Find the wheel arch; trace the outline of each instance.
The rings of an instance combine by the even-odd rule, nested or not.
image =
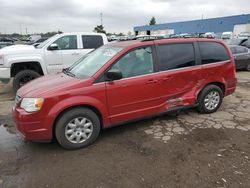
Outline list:
[[[11,64],[11,77],[15,77],[15,75],[19,72],[23,70],[25,70],[29,69],[35,71],[41,75],[44,75],[45,73],[44,69],[39,61],[26,61],[22,62],[15,62]]]
[[[95,113],[96,113],[100,121],[101,127],[102,130],[104,126],[104,124],[103,115],[100,110],[96,107],[92,105],[88,104],[80,104],[78,105],[73,105],[66,108],[59,112],[59,113],[53,122],[52,127],[53,125],[52,130],[52,135],[54,140],[55,136],[55,133],[56,125],[61,116],[68,111],[76,108],[86,108],[91,110]]]
[[[202,87],[201,91],[200,89],[197,95],[197,99],[198,99],[200,95],[203,90],[205,88],[209,85],[215,85],[219,87],[222,91],[224,96],[225,96],[226,88],[225,83],[217,81],[213,82],[210,82],[205,85],[203,86],[205,87]]]

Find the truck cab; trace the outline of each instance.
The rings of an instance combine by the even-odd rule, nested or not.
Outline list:
[[[108,42],[106,34],[77,32],[73,32],[69,33],[58,34],[48,39],[36,47],[29,45],[15,45],[4,48],[0,50],[0,82],[8,83],[11,78],[13,78],[13,85],[14,91],[17,91],[21,86],[34,79],[40,76],[48,74],[54,74],[63,71],[61,70],[70,66],[79,59],[90,52]]]

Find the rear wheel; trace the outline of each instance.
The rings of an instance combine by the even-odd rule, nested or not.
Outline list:
[[[23,70],[19,72],[15,75],[15,76],[13,80],[13,88],[16,93],[18,89],[30,81],[36,78],[40,77],[40,74],[35,71],[31,70]]]
[[[218,110],[218,109],[221,105],[223,98],[223,93],[221,88],[215,85],[208,85],[202,90],[198,98],[198,103],[199,103],[198,107],[198,111],[202,113],[212,113]]]
[[[97,115],[91,110],[87,108],[74,108],[64,113],[59,119],[56,124],[55,133],[57,140],[61,146],[65,148],[66,149],[76,149],[80,148],[85,147],[93,143],[97,138],[100,132],[100,121]]]

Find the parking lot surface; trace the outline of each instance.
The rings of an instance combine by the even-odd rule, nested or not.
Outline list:
[[[237,72],[238,82],[237,89],[234,94],[225,98],[221,107],[218,112],[207,115],[197,113],[195,109],[186,110],[179,113],[161,116],[104,130],[97,141],[89,147],[74,151],[68,151],[61,148],[56,142],[50,143],[38,143],[26,142],[17,134],[11,114],[11,109],[14,103],[14,96],[11,90],[11,85],[0,84],[0,187],[79,187],[100,187],[104,188],[117,187],[230,187],[250,187],[250,72]]]

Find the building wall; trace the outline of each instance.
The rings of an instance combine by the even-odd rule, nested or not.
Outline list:
[[[233,31],[236,36],[242,32],[247,32],[245,31],[250,32],[250,24],[239,24],[234,26],[234,31]]]
[[[134,31],[139,31],[137,32],[151,30],[149,31],[156,30],[162,30],[173,29],[175,32],[175,34],[188,33],[201,33],[210,32],[221,33],[227,31],[233,31],[235,25],[243,24],[247,24],[250,23],[250,14],[245,14],[247,15],[241,15],[224,17],[207,19],[199,20],[188,21],[169,23],[164,24],[150,25],[138,26],[134,27]]]
[[[167,29],[163,30],[153,30],[151,31],[151,35],[163,35],[164,36],[165,35],[174,34],[174,30],[172,29]]]

